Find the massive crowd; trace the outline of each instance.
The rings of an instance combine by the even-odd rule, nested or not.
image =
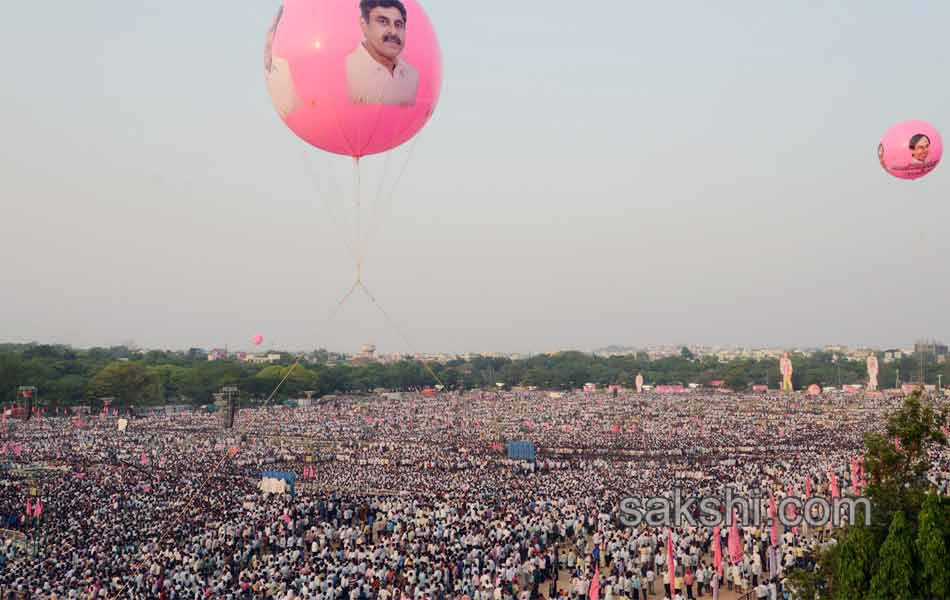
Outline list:
[[[728,485],[738,494],[768,496],[832,495],[828,471],[836,473],[842,494],[853,493],[851,460],[861,452],[865,432],[881,430],[896,401],[855,397],[743,396],[695,392],[676,396],[592,393],[551,394],[528,392],[340,397],[309,408],[276,407],[241,410],[234,429],[223,429],[221,415],[193,412],[133,418],[122,432],[116,416],[35,418],[27,422],[5,419],[0,516],[6,528],[0,553],[0,597],[81,598],[400,600],[586,598],[596,577],[601,599],[716,596],[782,599],[789,592],[785,576],[792,567],[808,568],[817,548],[835,542],[831,526],[781,527],[774,545],[770,528],[756,522],[737,528],[741,546],[732,562],[726,526],[719,530],[724,566],[721,576],[714,566],[715,529],[678,522],[669,527],[624,523],[621,499],[671,497],[676,489],[693,498],[723,498]],[[267,494],[258,487],[265,471],[296,473],[293,493]],[[538,458],[532,463],[507,459],[503,439],[535,442]],[[946,494],[950,455],[935,453],[931,482]],[[40,517],[25,518],[27,499],[35,509],[37,497],[43,506]],[[675,573],[669,574],[667,546],[674,548]]]

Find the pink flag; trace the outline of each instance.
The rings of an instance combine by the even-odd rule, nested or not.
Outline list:
[[[810,474],[807,478],[806,476],[805,485],[805,493],[806,499],[810,499],[811,497],[812,488],[811,481],[811,477]]]
[[[833,472],[829,470],[828,474],[830,482],[832,498],[835,499],[840,498],[840,490],[838,486],[837,475]]]
[[[851,484],[854,489],[856,494],[860,494],[860,483],[858,473],[858,466],[856,458],[851,458]]]
[[[589,594],[589,600],[599,600],[599,564],[595,566],[595,571],[590,585]]]
[[[149,464],[148,458],[144,452],[142,452],[140,456],[140,461],[141,465],[145,466]]]
[[[27,498],[26,503],[26,515],[28,518],[33,516],[33,511],[30,500],[31,499]]]
[[[899,439],[895,437],[894,442],[895,451],[900,452],[901,450],[901,444]]]
[[[728,543],[731,562],[736,563],[740,562],[742,555],[742,544],[738,528],[738,521],[735,509],[733,509],[733,520],[729,532]]]
[[[38,498],[34,507],[34,514],[38,519],[42,514],[43,510],[43,506],[42,499]]]
[[[864,459],[865,458],[861,457],[858,462],[860,473],[860,485],[862,490],[867,488],[866,472],[865,470]]]
[[[713,535],[714,551],[714,563],[716,571],[721,579],[723,575],[721,537],[721,528],[717,526],[714,529]]]
[[[611,428],[611,432],[615,434],[620,433],[621,429],[620,425],[618,424],[613,424]]]
[[[674,588],[675,570],[675,562],[673,550],[673,544],[672,540],[673,536],[671,529],[667,528],[667,564],[670,580],[670,588],[672,593]]]
[[[771,532],[771,542],[773,547],[778,545],[778,518],[776,504],[774,494],[770,494],[770,503],[769,510],[771,519],[772,517]]]

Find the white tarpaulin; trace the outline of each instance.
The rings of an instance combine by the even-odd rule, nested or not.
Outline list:
[[[263,478],[257,487],[264,493],[277,494],[284,494],[287,490],[287,485],[285,481],[281,479],[269,478]]]

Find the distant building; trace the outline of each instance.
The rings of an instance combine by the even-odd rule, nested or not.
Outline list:
[[[922,340],[915,343],[914,348],[914,353],[921,353],[933,355],[938,357],[941,356],[946,356],[948,353],[948,346],[935,340]]]
[[[884,351],[884,363],[892,363],[896,361],[901,359],[904,355],[903,351],[899,349],[890,349]]]
[[[359,354],[351,359],[351,364],[356,365],[364,365],[377,362],[377,359],[375,353],[377,348],[372,344],[364,344],[361,348]]]
[[[281,354],[277,353],[270,353],[263,355],[247,354],[244,360],[245,362],[253,364],[272,364],[279,363],[281,359]]]
[[[207,360],[210,361],[219,361],[228,359],[228,353],[226,349],[214,349],[208,353]]]

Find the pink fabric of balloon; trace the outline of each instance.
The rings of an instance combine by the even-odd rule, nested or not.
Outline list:
[[[287,126],[305,141],[323,150],[357,158],[387,151],[404,143],[416,135],[432,115],[438,102],[442,80],[441,51],[432,25],[417,0],[401,0],[406,12],[405,22],[400,22],[401,12],[394,6],[373,8],[365,41],[359,0],[286,0],[269,33],[265,57],[265,73],[268,89],[275,107]],[[390,62],[386,66],[378,60],[387,56]]]
[[[252,339],[253,344],[256,345],[260,345],[263,341],[263,336],[261,335],[255,335]]]
[[[933,171],[941,160],[942,154],[942,140],[938,131],[928,123],[921,121],[907,121],[890,128],[882,139],[878,149],[879,160],[882,167],[893,176],[904,179],[917,179]]]

